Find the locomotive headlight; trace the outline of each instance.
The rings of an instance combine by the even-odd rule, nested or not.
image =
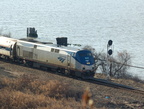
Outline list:
[[[87,62],[87,64],[90,64],[90,62]]]

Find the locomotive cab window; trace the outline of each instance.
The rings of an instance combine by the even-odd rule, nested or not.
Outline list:
[[[51,52],[54,52],[54,48],[51,48]]]
[[[75,57],[76,55],[76,53],[73,53],[72,56]]]
[[[37,48],[37,45],[34,45],[34,48]]]
[[[83,51],[79,51],[76,53],[76,57],[75,57],[77,61],[81,63],[82,64],[86,65],[90,65],[94,64],[94,59],[91,52],[87,50],[81,50]]]
[[[59,49],[55,49],[55,52],[58,53],[59,53]]]
[[[79,56],[83,57],[92,56],[92,53],[79,53]]]

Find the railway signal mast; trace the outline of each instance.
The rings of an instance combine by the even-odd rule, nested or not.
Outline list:
[[[113,51],[113,45],[112,47],[113,41],[111,40],[109,40],[107,46],[107,64],[108,62],[107,69],[107,77],[108,77],[112,76],[112,62],[111,62]]]
[[[108,56],[111,56],[113,52],[112,47],[113,41],[111,40],[109,40],[107,46],[107,50]]]

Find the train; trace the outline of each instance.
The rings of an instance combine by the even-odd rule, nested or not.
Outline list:
[[[59,73],[65,74],[66,75],[70,75],[75,77],[79,77],[85,79],[93,77],[95,73],[95,61],[91,51],[84,49],[80,49],[75,47],[71,47],[67,46],[67,44],[58,44],[48,43],[50,44],[44,43],[40,43],[32,41],[16,39],[2,36],[0,36],[0,58],[4,58],[4,59],[19,63],[21,63],[30,67],[44,69],[49,70],[53,69]]]

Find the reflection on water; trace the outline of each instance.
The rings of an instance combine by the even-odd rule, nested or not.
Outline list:
[[[39,36],[37,40],[43,41],[54,42],[56,37],[68,37],[68,42],[74,44],[89,45],[95,48],[99,52],[106,52],[106,46],[109,39],[113,40],[114,44],[114,54],[120,51],[127,50],[127,52],[131,54],[132,58],[132,64],[138,66],[144,66],[143,58],[144,54],[143,44],[144,42],[144,9],[143,11],[144,4],[144,0],[87,0],[44,0],[31,0],[33,1],[25,0],[1,0],[0,3],[1,4],[0,9],[0,23],[0,27],[3,31],[3,33],[11,32],[12,37],[17,38],[26,38],[26,31],[27,27],[36,27]],[[133,72],[133,74],[140,75],[144,77],[144,70],[139,69],[131,68],[131,72]]]

